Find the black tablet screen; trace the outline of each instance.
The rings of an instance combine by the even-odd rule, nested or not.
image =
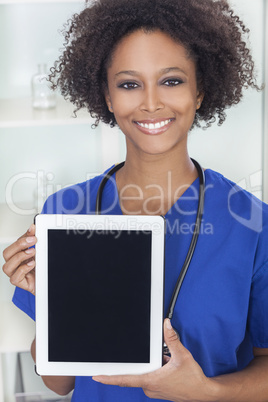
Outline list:
[[[51,229],[48,233],[48,295],[49,361],[62,362],[77,362],[148,363],[150,359],[150,309],[151,287],[151,232],[121,231],[96,231],[86,230],[78,232],[73,230]]]

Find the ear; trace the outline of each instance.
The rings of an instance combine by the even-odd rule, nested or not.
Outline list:
[[[105,88],[104,93],[107,106],[110,112],[113,113],[112,103],[111,100],[110,95],[108,89],[109,88]]]
[[[204,98],[204,93],[202,92],[198,92],[197,97],[197,104],[196,109],[199,110],[202,104],[202,102]]]

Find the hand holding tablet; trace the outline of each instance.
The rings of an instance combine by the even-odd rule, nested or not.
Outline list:
[[[70,375],[139,374],[155,370],[162,366],[163,326],[164,248],[165,228],[164,218],[157,216],[74,215],[37,215],[36,220],[36,234],[38,241],[36,248],[36,321],[37,371],[42,375]]]

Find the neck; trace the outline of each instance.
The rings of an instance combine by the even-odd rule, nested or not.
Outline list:
[[[123,213],[133,213],[137,214],[138,210],[142,214],[165,214],[177,200],[194,181],[198,176],[197,172],[188,154],[187,150],[180,154],[177,152],[173,155],[169,154],[167,158],[165,155],[141,155],[137,158],[127,156],[124,167],[117,172],[116,179],[121,206]]]

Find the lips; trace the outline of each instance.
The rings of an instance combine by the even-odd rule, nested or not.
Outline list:
[[[141,131],[147,134],[159,134],[167,130],[173,122],[175,118],[170,118],[168,119],[146,120],[140,121],[136,121],[134,122]]]

